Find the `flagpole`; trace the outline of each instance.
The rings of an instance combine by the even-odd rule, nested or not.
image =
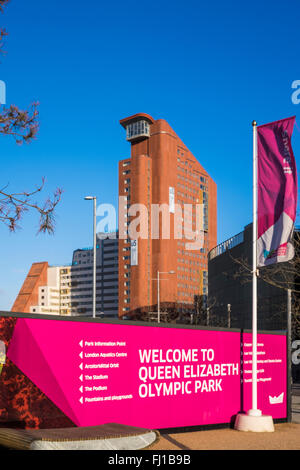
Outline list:
[[[234,428],[239,431],[266,432],[274,432],[274,426],[272,417],[268,415],[262,415],[262,411],[257,408],[257,322],[257,277],[258,273],[257,266],[257,186],[257,160],[258,156],[257,145],[257,125],[256,121],[252,121],[253,131],[253,229],[252,252],[253,259],[252,264],[252,408],[245,413],[242,412],[237,414],[235,422]],[[245,382],[243,380],[243,371],[241,371],[241,379],[243,383],[243,390],[245,386]]]
[[[252,407],[248,412],[249,415],[254,416],[261,416],[261,412],[257,407],[257,125],[256,121],[252,121],[253,131],[253,232],[252,255],[253,259],[252,264]]]

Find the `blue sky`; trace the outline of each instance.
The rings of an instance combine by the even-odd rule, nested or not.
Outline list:
[[[54,236],[37,235],[38,218],[35,213],[25,215],[21,230],[11,235],[5,226],[0,227],[1,246],[0,269],[0,309],[10,309],[32,262],[45,260],[52,264],[69,263],[74,249],[92,244],[92,205],[82,199],[87,194],[97,195],[99,202],[117,204],[118,184],[118,161],[129,156],[130,148],[119,119],[138,112],[146,112],[156,119],[165,118],[218,184],[218,242],[242,230],[252,217],[252,119],[260,124],[297,114],[300,106],[291,103],[292,81],[300,79],[299,62],[300,29],[299,24],[300,5],[296,2],[271,0],[244,2],[235,0],[207,2],[170,0],[145,2],[131,1],[100,2],[96,0],[53,0],[49,2],[11,0],[0,20],[9,33],[5,46],[7,54],[0,60],[0,78],[7,84],[7,104],[13,103],[25,108],[33,101],[40,101],[40,130],[37,140],[29,145],[17,146],[10,137],[0,137],[1,185],[9,183],[12,190],[27,190],[37,186],[42,177],[46,177],[45,197],[58,186],[64,189],[63,199],[57,210],[57,226]],[[296,126],[293,137],[294,152],[298,163],[300,154],[300,132]]]

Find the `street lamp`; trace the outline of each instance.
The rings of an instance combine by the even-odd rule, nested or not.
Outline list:
[[[94,204],[93,205],[93,318],[96,318],[96,214],[97,198],[94,196],[87,196],[83,199],[88,200],[93,200]]]
[[[171,270],[172,271],[165,272],[161,272],[157,271],[157,305],[158,319],[158,323],[160,323],[160,274],[175,274],[175,271]]]

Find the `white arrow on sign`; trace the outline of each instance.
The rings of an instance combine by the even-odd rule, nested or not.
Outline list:
[[[83,375],[82,373],[79,377],[80,380],[83,381]]]
[[[79,400],[82,405],[83,403],[83,398],[82,396]]]

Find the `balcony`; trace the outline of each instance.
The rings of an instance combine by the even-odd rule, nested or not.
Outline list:
[[[127,141],[131,141],[150,137],[150,127],[149,123],[145,120],[140,120],[135,122],[129,123],[126,127],[126,137]]]

